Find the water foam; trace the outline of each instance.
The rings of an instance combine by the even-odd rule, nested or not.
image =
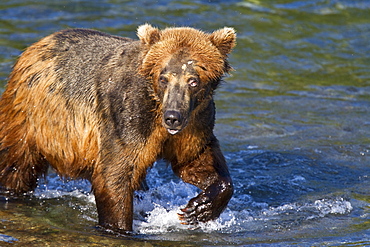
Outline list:
[[[136,192],[134,202],[134,231],[140,234],[147,234],[156,235],[160,234],[181,232],[194,229],[208,233],[216,232],[223,233],[236,233],[248,231],[252,231],[269,228],[274,229],[279,226],[280,222],[286,223],[286,221],[298,222],[308,221],[325,217],[332,214],[347,214],[352,211],[352,207],[351,203],[342,197],[332,198],[321,198],[311,201],[306,200],[298,202],[285,202],[278,206],[271,206],[265,202],[257,202],[254,198],[241,188],[237,189],[227,208],[217,220],[205,223],[201,223],[197,227],[182,225],[178,218],[178,213],[181,213],[180,209],[187,205],[189,200],[197,195],[200,191],[195,186],[185,183],[179,179],[170,176],[159,167],[153,167],[148,174],[148,179],[149,190]],[[42,181],[33,195],[41,199],[49,199],[65,197],[71,197],[78,198],[87,204],[70,206],[81,211],[82,217],[90,222],[92,221],[96,223],[96,216],[94,197],[91,192],[91,185],[86,180],[65,181],[61,179],[55,174],[49,174],[46,181]],[[301,176],[294,176],[288,186],[295,186],[300,183],[305,182],[305,178]],[[86,212],[94,210],[94,213]]]

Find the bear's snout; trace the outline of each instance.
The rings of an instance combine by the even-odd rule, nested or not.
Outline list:
[[[179,132],[183,123],[183,119],[182,115],[179,111],[173,110],[166,110],[164,114],[164,122],[166,126],[165,126],[170,134],[175,134]]]

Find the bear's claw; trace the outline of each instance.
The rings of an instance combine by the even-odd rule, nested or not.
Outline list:
[[[185,208],[179,209],[183,212],[178,214],[179,219],[181,222],[181,224],[188,225],[195,225],[201,222],[206,222],[218,218],[221,213],[226,206],[231,197],[233,193],[233,187],[230,181],[218,181],[210,186],[204,191],[200,193],[197,197],[191,199]]]
[[[178,215],[180,220],[182,224],[189,225],[195,225],[199,223],[200,222],[206,222],[214,219],[218,217],[219,213],[214,204],[208,196],[203,192],[196,197],[190,200],[187,206],[186,207],[181,209],[182,213]]]

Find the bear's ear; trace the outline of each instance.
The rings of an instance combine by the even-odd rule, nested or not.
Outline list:
[[[146,24],[139,26],[137,30],[137,35],[143,44],[147,45],[151,45],[159,41],[160,39],[160,30],[151,26],[150,24]]]
[[[215,31],[209,36],[210,40],[219,50],[223,56],[225,56],[230,53],[232,49],[236,44],[236,33],[234,29],[233,28],[225,27],[225,28]]]

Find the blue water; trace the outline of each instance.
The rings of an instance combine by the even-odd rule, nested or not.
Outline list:
[[[138,191],[135,198],[134,235],[130,237],[103,232],[96,228],[97,214],[89,182],[61,179],[52,172],[42,181],[33,195],[15,199],[5,194],[0,194],[0,243],[27,246],[39,246],[46,243],[56,246],[74,246],[89,245],[106,246],[151,244],[155,246],[172,245],[201,246],[240,246],[253,244],[259,246],[341,246],[370,246],[370,73],[370,2],[366,0],[329,0],[295,1],[289,0],[175,1],[27,1],[3,0],[0,7],[0,92],[4,87],[13,63],[24,48],[44,36],[61,29],[79,27],[96,29],[113,34],[135,38],[136,27],[147,22],[161,28],[168,26],[191,26],[210,32],[224,26],[234,27],[238,34],[238,44],[229,60],[235,70],[227,77],[216,94],[217,118],[215,131],[225,155],[235,184],[235,194],[219,220],[201,225],[195,229],[180,224],[176,216],[180,208],[199,192],[194,186],[181,182],[164,162],[160,161],[149,170],[147,179],[149,191]]]

